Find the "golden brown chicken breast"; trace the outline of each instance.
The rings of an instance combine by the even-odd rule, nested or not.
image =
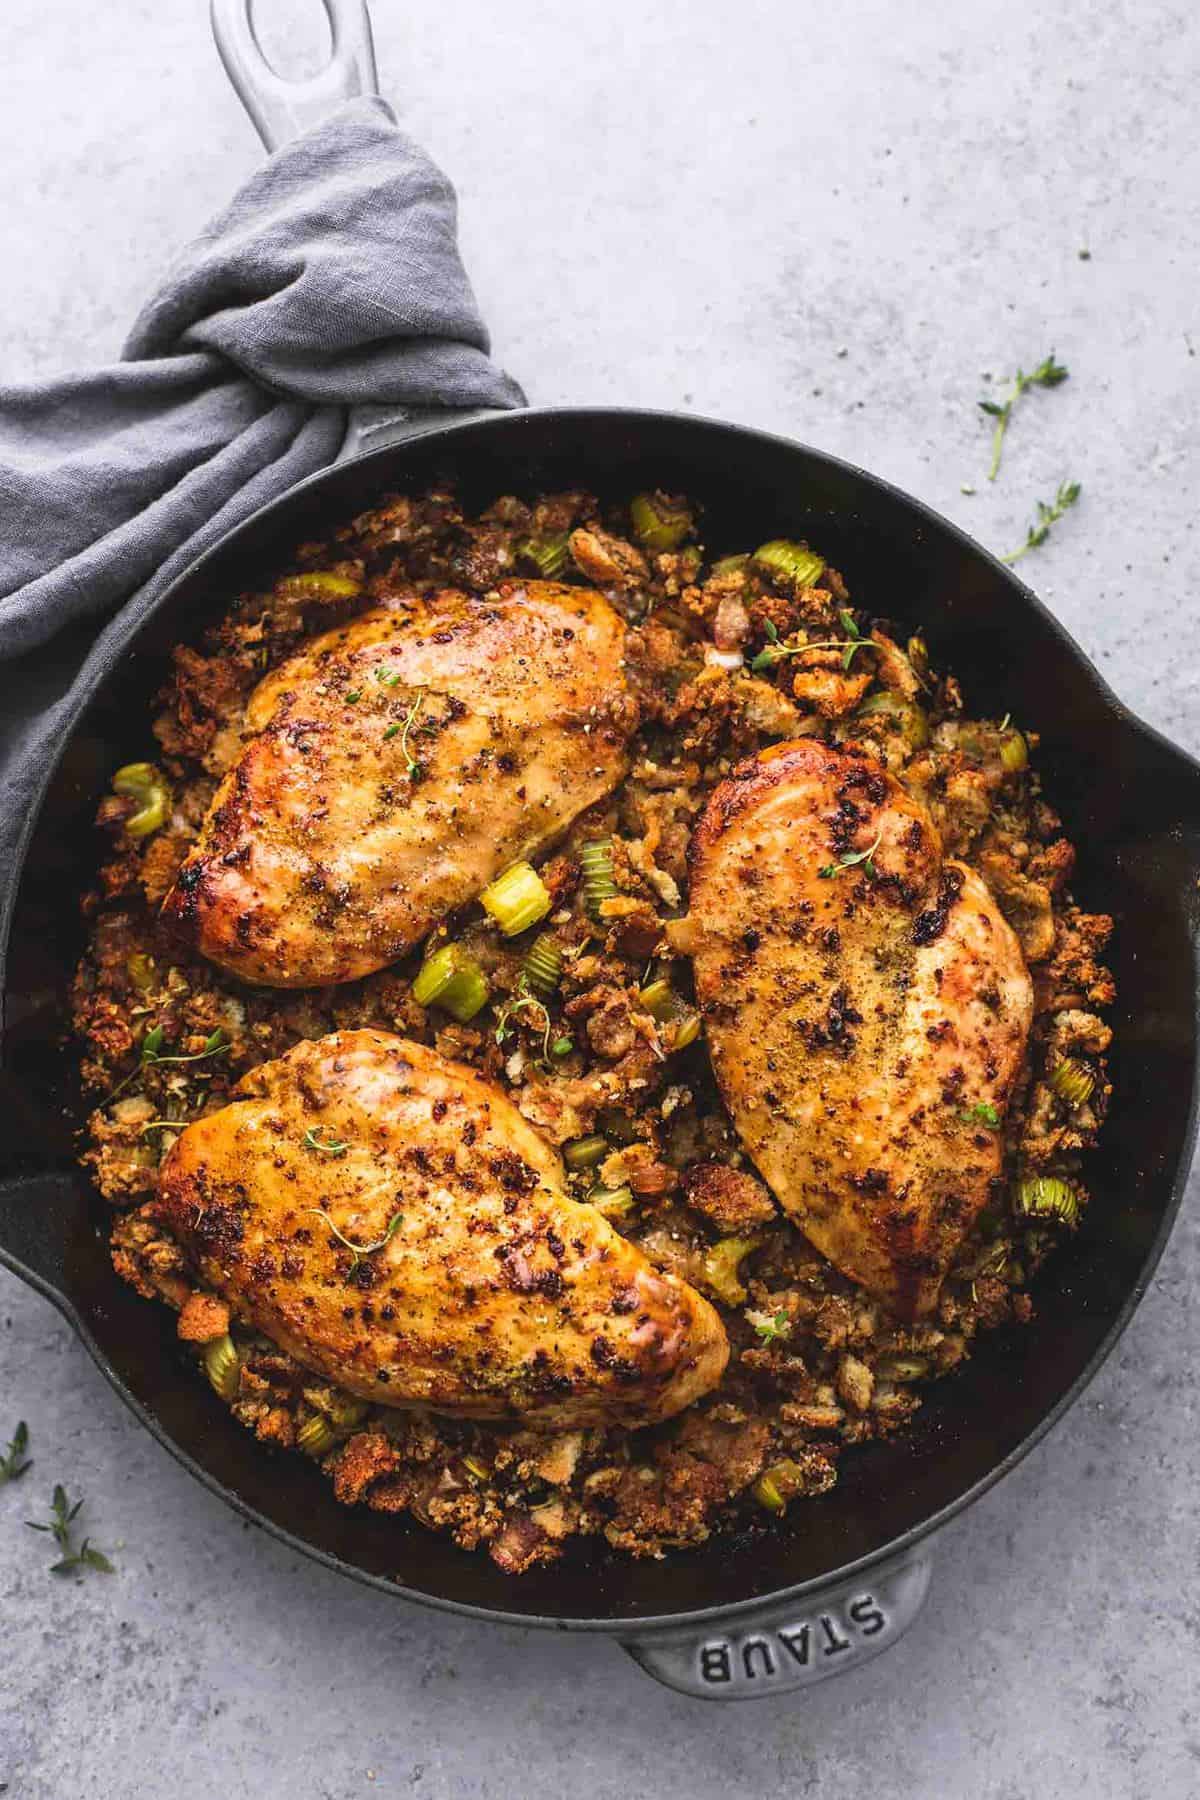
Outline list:
[[[566,1196],[559,1159],[497,1087],[424,1046],[366,1028],[305,1042],[244,1078],[231,1104],[186,1128],[166,1157],[151,1212],[167,1224],[207,1286],[303,1364],[356,1395],[390,1406],[420,1405],[464,1417],[534,1421],[555,1426],[641,1425],[667,1418],[716,1384],[729,1357],[725,1332],[712,1306],[678,1278],[659,1272],[592,1207]]]
[[[807,740],[777,744],[744,764],[714,792],[693,842],[691,913],[696,981],[716,1074],[740,1135],[763,1176],[806,1235],[838,1268],[906,1316],[930,1309],[955,1251],[1001,1170],[1003,1113],[1023,1055],[1032,1014],[1032,988],[1017,940],[980,879],[961,863],[944,862],[930,815],[881,766],[864,755]]]
[[[372,610],[314,640],[265,678],[250,698],[245,723],[251,738],[221,783],[200,834],[164,903],[164,915],[210,959],[244,978],[285,989],[348,981],[383,967],[420,941],[445,914],[468,902],[507,865],[543,850],[588,806],[614,788],[627,769],[626,743],[637,717],[623,677],[624,625],[605,598],[589,590],[531,580],[478,599],[450,590]]]

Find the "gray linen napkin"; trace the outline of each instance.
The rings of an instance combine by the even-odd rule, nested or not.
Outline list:
[[[72,695],[109,668],[173,577],[203,549],[271,498],[336,458],[350,408],[509,408],[523,403],[522,390],[488,360],[488,337],[457,250],[454,189],[418,145],[398,130],[386,102],[374,97],[349,102],[327,122],[277,152],[178,260],[136,322],[119,362],[93,372],[0,390],[0,919],[10,870]]]

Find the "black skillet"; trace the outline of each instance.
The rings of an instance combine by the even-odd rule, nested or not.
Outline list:
[[[135,635],[119,668],[85,695],[31,820],[22,861],[5,875],[0,951],[7,945],[0,1094],[8,1120],[0,1144],[0,1259],[61,1309],[113,1386],[153,1434],[216,1494],[300,1551],[386,1592],[490,1620],[609,1632],[655,1677],[687,1693],[730,1699],[800,1687],[860,1662],[897,1639],[918,1610],[928,1583],[931,1534],[1017,1462],[1076,1399],[1123,1331],[1157,1264],[1182,1193],[1195,1129],[1200,766],[1129,714],[1053,618],[1012,574],[948,523],[882,481],[816,451],[753,431],[692,417],[618,410],[520,412],[434,428],[316,475],[239,527],[180,577]],[[650,484],[686,491],[703,505],[708,549],[720,553],[778,534],[808,534],[844,573],[862,604],[878,599],[926,631],[939,664],[960,674],[972,711],[1011,715],[1042,735],[1040,761],[1081,856],[1075,887],[1084,906],[1116,915],[1114,1101],[1084,1225],[1039,1282],[1032,1327],[987,1335],[965,1369],[932,1390],[913,1436],[848,1454],[836,1490],[795,1510],[781,1526],[638,1564],[582,1544],[564,1563],[515,1580],[418,1525],[337,1506],[325,1479],[299,1458],[281,1465],[234,1422],[180,1356],[169,1311],[142,1301],[110,1270],[105,1206],[74,1164],[80,1105],[63,1039],[68,987],[82,937],[77,905],[98,855],[90,822],[114,767],[146,754],[151,702],[173,643],[192,640],[234,593],[287,563],[292,546],[336,526],[389,491],[416,493],[448,477],[473,507],[509,491],[527,494],[581,484],[613,499]],[[244,99],[256,80],[244,45],[228,46]],[[272,123],[259,93],[255,116],[266,136]],[[357,61],[359,83],[370,81],[369,48]]]

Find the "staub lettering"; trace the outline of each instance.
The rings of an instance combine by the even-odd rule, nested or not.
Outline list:
[[[699,1652],[700,1673],[703,1680],[708,1683],[729,1683],[732,1678],[732,1663],[728,1643],[720,1641],[713,1643],[702,1645]]]
[[[873,1638],[886,1629],[890,1619],[872,1593],[866,1593],[849,1598],[844,1610],[821,1612],[814,1619],[790,1621],[768,1633],[759,1631],[744,1638],[728,1637],[707,1640],[696,1648],[699,1677],[706,1686],[766,1682],[794,1667],[815,1671],[825,1660],[854,1652],[859,1640]]]
[[[915,1557],[891,1568],[872,1570],[870,1589],[839,1584],[808,1594],[803,1602],[785,1599],[742,1614],[739,1623],[704,1638],[685,1632],[664,1633],[627,1646],[646,1671],[679,1692],[714,1700],[741,1700],[805,1688],[865,1662],[897,1641],[916,1616],[927,1593],[930,1576],[929,1558]]]

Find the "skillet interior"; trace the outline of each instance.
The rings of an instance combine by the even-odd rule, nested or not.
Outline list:
[[[1123,712],[1070,642],[1013,577],[943,521],[863,473],[782,441],[728,426],[668,415],[573,411],[503,416],[389,448],[316,477],[244,526],[178,583],[82,719],[53,778],[22,877],[10,947],[2,1094],[9,1123],[0,1153],[0,1174],[71,1168],[78,1102],[61,1042],[70,974],[82,940],[76,906],[96,859],[91,817],[113,767],[148,752],[150,701],[172,643],[192,638],[262,568],[281,563],[296,540],[318,536],[391,489],[418,492],[436,478],[454,478],[468,505],[582,483],[613,499],[649,483],[685,490],[706,506],[706,543],[717,552],[804,530],[845,574],[857,603],[926,630],[939,666],[959,673],[971,711],[1004,713],[1043,733],[1041,764],[1081,857],[1075,885],[1084,906],[1117,916],[1110,961],[1118,982],[1110,1122],[1088,1175],[1095,1197],[1079,1236],[1033,1290],[1039,1313],[1031,1329],[982,1335],[969,1365],[930,1393],[912,1436],[847,1454],[832,1493],[794,1508],[783,1530],[715,1540],[709,1550],[639,1565],[592,1550],[515,1580],[414,1524],[336,1506],[327,1483],[299,1458],[272,1458],[201,1385],[176,1349],[171,1314],[139,1300],[108,1268],[104,1206],[79,1179],[55,1203],[45,1237],[63,1236],[61,1285],[101,1360],[166,1443],[237,1504],[357,1577],[398,1583],[417,1598],[549,1622],[632,1622],[733,1604],[822,1579],[927,1527],[1022,1451],[1086,1376],[1147,1281],[1179,1197],[1194,1122],[1196,869],[1200,858],[1200,768]]]

